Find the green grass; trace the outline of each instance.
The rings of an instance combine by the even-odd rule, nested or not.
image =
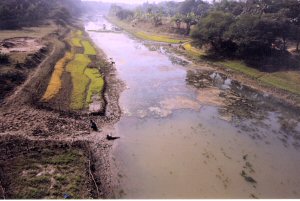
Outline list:
[[[96,55],[97,53],[95,49],[91,44],[89,41],[84,40],[83,39],[82,44],[84,48],[84,54],[89,55]]]
[[[90,178],[87,173],[87,165],[88,159],[82,150],[70,148],[56,148],[51,150],[46,148],[39,152],[32,152],[27,155],[16,155],[13,160],[9,160],[6,165],[7,165],[4,169],[6,179],[8,179],[10,187],[7,199],[62,199],[64,193],[67,193],[75,199],[85,199],[90,198],[89,185]]]
[[[134,33],[134,35],[135,35],[139,38],[146,40],[154,41],[158,42],[162,42],[175,44],[187,42],[187,40],[180,39],[176,39],[169,36],[163,35],[151,34],[144,32],[139,31],[139,32]]]
[[[238,60],[227,60],[225,61],[219,62],[215,62],[218,64],[226,67],[243,73],[252,77],[257,78],[263,75],[263,73],[258,70],[255,69],[248,66],[243,62]]]
[[[86,91],[90,80],[84,73],[88,65],[91,61],[88,57],[87,55],[80,54],[76,54],[74,60],[71,61],[67,66],[67,71],[71,73],[73,88],[71,97],[71,101],[70,108],[75,110],[79,110],[84,108],[84,106],[86,98]]]
[[[92,99],[93,95],[98,94],[100,95],[103,89],[104,84],[104,80],[102,76],[100,74],[98,69],[87,68],[85,71],[85,75],[91,80],[88,91],[86,101],[87,105],[88,104],[92,103]]]
[[[203,50],[192,46],[191,43],[185,43],[183,46],[185,50],[186,50],[189,55],[197,57],[201,57],[206,55],[206,54]]]
[[[71,42],[73,46],[78,47],[82,47],[81,40],[81,38],[77,37],[73,37],[75,38],[72,38]]]
[[[259,79],[263,82],[271,85],[284,90],[300,95],[300,72],[298,71],[289,71],[285,72],[267,73]]]

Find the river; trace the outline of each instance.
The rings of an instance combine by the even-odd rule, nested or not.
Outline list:
[[[94,43],[116,62],[118,76],[126,85],[126,89],[121,93],[120,104],[123,114],[116,126],[114,135],[122,137],[115,144],[113,156],[116,165],[119,169],[118,179],[120,183],[120,187],[116,193],[116,197],[127,198],[300,198],[300,156],[299,152],[300,126],[298,116],[288,109],[266,101],[269,95],[259,94],[205,67],[194,69],[192,63],[179,56],[169,52],[166,45],[142,41],[126,33],[100,32],[90,31],[102,29],[104,22],[109,30],[112,26],[103,19],[86,22],[86,29]]]

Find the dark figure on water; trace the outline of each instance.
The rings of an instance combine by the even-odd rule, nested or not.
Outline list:
[[[98,131],[98,128],[96,124],[93,120],[90,120],[91,126],[91,127],[93,130],[94,131]]]

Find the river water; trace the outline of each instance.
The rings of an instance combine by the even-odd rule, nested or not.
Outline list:
[[[259,94],[203,66],[196,69],[186,60],[169,52],[167,46],[138,40],[124,32],[120,33],[90,31],[102,29],[104,22],[109,30],[112,26],[103,19],[86,23],[86,29],[94,43],[105,52],[107,56],[115,61],[119,78],[125,82],[126,88],[120,97],[120,106],[124,112],[120,120],[115,126],[115,135],[121,137],[116,143],[113,155],[115,163],[119,169],[118,179],[121,187],[116,191],[116,197],[127,198],[280,198],[300,198],[300,156],[299,152],[300,126],[298,116],[288,109],[267,101],[267,94]]]

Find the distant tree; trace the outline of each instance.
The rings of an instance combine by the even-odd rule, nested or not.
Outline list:
[[[229,13],[236,16],[240,15],[243,11],[245,7],[245,3],[241,1],[233,1],[227,0],[223,0],[219,2],[215,2],[214,5],[215,10],[224,12]]]
[[[219,50],[223,42],[227,41],[227,39],[224,35],[234,21],[234,17],[231,14],[218,11],[214,11],[214,12],[209,13],[206,17],[202,18],[197,25],[193,30],[191,34],[192,38],[197,41],[201,44],[207,44],[207,43],[211,44],[212,48],[217,51]]]
[[[186,34],[188,35],[190,33],[191,27],[192,25],[196,25],[197,23],[197,16],[192,12],[190,13],[189,13],[183,17],[183,21],[186,25]]]
[[[179,8],[179,12],[184,15],[186,15],[190,13],[193,13],[199,16],[202,16],[207,13],[210,8],[209,3],[206,2],[202,0],[184,0],[186,1],[182,2]]]
[[[153,13],[152,16],[152,20],[154,25],[157,26],[162,25],[162,13],[160,12],[158,13]]]
[[[291,39],[295,41],[296,43],[296,51],[298,52],[300,51],[299,47],[300,49],[300,27],[295,25],[293,25],[291,29],[292,30],[291,33]]]
[[[267,19],[262,19],[258,16],[248,15],[242,15],[233,23],[231,25],[229,29],[225,34],[225,37],[233,41],[237,45],[238,49],[238,55],[241,56],[249,56],[247,55],[256,56],[254,55],[261,56],[265,56],[269,54],[273,44],[276,39],[276,28],[277,30],[276,24],[273,20]]]
[[[133,11],[121,8],[121,9],[116,12],[116,16],[121,20],[133,19],[132,18],[134,17],[134,13]]]
[[[179,29],[181,28],[181,24],[183,20],[184,17],[182,17],[184,16],[179,13],[177,13],[172,19],[173,23],[174,21],[178,30]]]
[[[65,9],[60,11],[64,12],[65,21],[67,17],[71,17],[71,15],[80,13],[78,9],[80,6],[81,1],[77,0],[50,0],[52,1],[46,0],[10,0],[8,1],[0,1],[0,29],[15,29],[27,26],[34,26],[38,25],[47,19],[53,18],[57,18],[56,14],[62,15],[62,13],[57,11],[63,8]],[[72,14],[67,16],[66,13],[70,13]],[[70,12],[74,10],[74,13]]]

